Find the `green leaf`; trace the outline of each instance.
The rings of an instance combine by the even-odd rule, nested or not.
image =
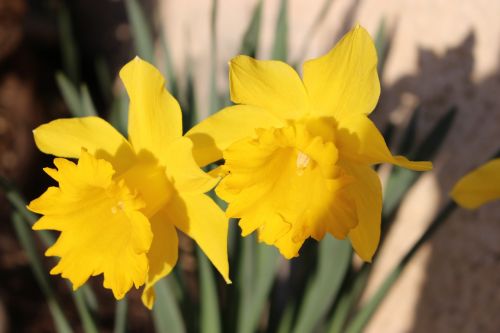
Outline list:
[[[355,272],[355,274],[349,282],[344,290],[341,294],[337,303],[332,313],[328,333],[342,333],[350,313],[356,304],[365,288],[372,267],[364,264],[361,269]]]
[[[338,240],[328,235],[319,243],[319,259],[316,272],[308,284],[299,312],[296,325],[293,332],[297,333],[306,332],[313,332],[334,302],[350,265],[352,258],[352,251],[350,242],[347,240]]]
[[[291,332],[292,328],[295,310],[295,307],[293,303],[289,301],[286,305],[278,327],[277,329],[277,333],[287,333]]]
[[[297,59],[303,59],[305,56],[309,48],[310,42],[313,40],[314,36],[319,29],[326,18],[333,3],[333,0],[325,0],[321,8],[313,22],[313,23],[308,31],[305,35],[302,45],[299,50],[300,50],[300,55]]]
[[[382,18],[379,24],[375,37],[375,46],[377,51],[378,65],[378,70],[379,74],[383,73],[385,62],[386,64],[386,59],[389,48],[389,40],[386,29],[386,22],[385,18]]]
[[[77,88],[73,84],[66,76],[66,75],[61,72],[56,72],[56,81],[61,92],[63,98],[71,113],[75,117],[81,117],[85,115],[83,110],[82,105],[80,98],[80,95]]]
[[[244,333],[252,332],[252,326],[249,318],[247,314],[252,305],[253,283],[253,278],[255,263],[255,235],[252,234],[240,240],[241,248],[240,256],[237,271],[236,287],[238,288],[238,297],[239,299],[237,321],[237,332]]]
[[[216,333],[221,332],[220,316],[216,285],[210,262],[208,260],[203,252],[197,247],[198,260],[200,279],[200,290],[201,312],[201,333]]]
[[[167,89],[172,95],[178,99],[179,95],[179,90],[175,73],[173,63],[169,46],[163,28],[160,31],[160,43],[164,58],[165,70],[166,85]]]
[[[63,65],[64,71],[69,77],[71,81],[76,84],[79,82],[79,64],[80,62],[74,36],[72,29],[71,19],[69,11],[67,7],[62,3],[58,13],[58,26],[60,39],[61,51]]]
[[[131,30],[135,46],[135,50],[138,56],[151,63],[154,63],[154,47],[153,36],[149,25],[149,21],[146,17],[145,14],[138,1],[134,0],[125,0],[127,15],[131,26]]]
[[[417,241],[388,275],[374,294],[369,300],[356,314],[345,331],[347,333],[358,333],[362,332],[364,328],[373,315],[392,286],[406,266],[408,262],[412,259],[414,255],[426,241],[430,239],[439,228],[447,219],[456,206],[453,202],[449,202],[442,210]]]
[[[81,95],[81,104],[83,116],[97,116],[97,112],[89,92],[88,88],[86,84],[82,84],[81,87],[80,91]]]
[[[217,21],[218,1],[216,0],[212,0],[211,22],[210,27],[210,36],[211,40],[210,47],[210,74],[209,89],[210,93],[209,98],[209,114],[212,114],[219,110],[220,107],[219,98],[217,91],[217,49],[216,26]]]
[[[279,13],[276,26],[275,37],[272,52],[272,58],[277,60],[286,61],[288,57],[288,0],[281,0]]]
[[[126,297],[125,297],[121,300],[116,302],[115,313],[114,329],[113,330],[114,333],[125,333],[126,331],[128,303]]]
[[[153,308],[153,319],[155,327],[155,331],[158,333],[182,333],[186,332],[184,324],[178,304],[169,284],[168,279],[173,277],[168,277],[160,280],[154,286],[156,294],[156,301]]]
[[[79,315],[82,322],[83,330],[86,333],[97,333],[99,332],[93,318],[91,313],[89,310],[85,295],[81,287],[78,290],[74,291],[72,295]],[[71,283],[67,282],[68,288],[72,288]]]
[[[404,196],[422,173],[400,168],[394,168],[391,173],[386,185],[384,196],[383,217],[384,221],[389,220],[394,215]],[[413,150],[408,156],[411,160],[432,160],[436,153],[443,143],[453,123],[456,113],[456,108],[451,108],[435,125],[419,147]],[[403,137],[403,141],[400,148],[402,152],[409,150],[413,143],[413,138],[416,131],[415,127],[417,122],[418,108],[414,114]]]
[[[121,91],[114,99],[112,104],[111,109],[108,120],[123,136],[128,137],[128,112],[129,100],[127,95],[125,91]]]
[[[111,103],[113,96],[112,90],[113,82],[110,72],[109,68],[104,57],[101,56],[96,59],[95,64],[95,71],[97,79],[97,83],[102,95],[107,103]]]
[[[23,220],[23,216],[17,212],[12,213],[12,222],[18,238],[20,241],[23,248],[29,259],[35,278],[43,293],[47,301],[51,315],[54,321],[54,325],[58,333],[68,333],[73,332],[61,308],[49,283],[49,281],[35,247],[34,241],[31,236],[31,232],[27,225]]]
[[[257,327],[274,281],[276,276],[279,265],[278,266],[279,253],[276,248],[262,244],[255,244],[255,237],[246,237],[243,249],[244,252],[243,257],[246,261],[246,265],[242,274],[246,274],[244,280],[245,286],[242,286],[243,293],[240,300],[240,307],[238,317],[238,332],[243,333],[250,333],[255,331]]]
[[[259,0],[254,9],[251,20],[248,26],[244,35],[242,43],[240,49],[240,54],[247,55],[252,57],[256,57],[258,46],[259,41],[261,24],[263,8],[263,1]]]

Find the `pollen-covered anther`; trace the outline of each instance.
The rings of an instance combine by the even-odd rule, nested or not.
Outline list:
[[[297,155],[296,164],[296,168],[297,168],[296,172],[298,176],[302,176],[303,175],[305,170],[309,164],[310,162],[310,157],[306,154],[301,151],[299,151]]]
[[[111,208],[111,210],[112,214],[116,214],[120,211],[123,211],[125,207],[125,205],[123,201],[118,201],[116,205]]]

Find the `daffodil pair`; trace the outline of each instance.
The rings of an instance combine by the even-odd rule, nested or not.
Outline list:
[[[150,308],[155,300],[152,287],[156,281],[170,272],[177,259],[177,227],[195,240],[228,282],[227,241],[227,217],[239,218],[243,237],[257,230],[260,241],[276,246],[287,259],[296,256],[304,241],[310,237],[320,240],[327,232],[340,239],[348,237],[357,253],[366,261],[370,261],[379,243],[382,196],[380,181],[371,165],[386,162],[417,170],[430,170],[430,162],[412,162],[401,156],[392,156],[377,128],[367,117],[376,106],[380,93],[376,52],[371,38],[363,28],[356,26],[327,55],[304,63],[302,79],[288,64],[277,61],[260,61],[240,55],[230,62],[230,94],[235,105],[222,110],[198,124],[183,137],[179,105],[164,88],[164,79],[154,67],[137,58],[125,66],[120,74],[130,97],[129,126],[129,142],[110,125],[97,117],[57,120],[40,127],[34,131],[36,144],[43,152],[63,157],[78,159],[78,163],[62,158],[55,158],[56,169],[45,169],[59,184],[29,204],[29,209],[44,215],[33,228],[57,230],[61,233],[56,243],[45,254],[62,258],[51,272],[70,279],[76,289],[92,275],[104,274],[104,284],[119,299],[134,285],[138,287],[144,284],[143,302]],[[226,215],[204,194],[217,184],[216,193],[229,204]],[[221,159],[225,160],[213,177],[202,172],[200,168]]]

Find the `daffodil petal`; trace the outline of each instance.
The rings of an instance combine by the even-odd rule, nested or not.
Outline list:
[[[410,169],[420,171],[432,170],[432,163],[426,161],[422,162],[418,161],[417,162],[411,161],[402,156],[393,156],[389,150],[382,135],[370,119],[364,115],[352,115],[341,119],[338,124],[337,140],[337,145],[344,158],[361,163],[373,164],[382,163],[389,163]]]
[[[230,92],[233,103],[256,106],[268,111],[283,119],[294,119],[305,115],[309,109],[309,101],[303,84],[299,76],[295,70],[284,62],[271,60],[257,60],[247,56],[241,55],[232,59],[229,64]]]
[[[339,119],[350,114],[369,114],[376,106],[380,93],[380,85],[377,70],[377,53],[373,42],[367,31],[358,25],[342,38],[329,53],[319,58],[307,61],[303,67],[304,84],[309,95],[316,116],[332,116]]]
[[[160,211],[155,216],[150,219],[153,236],[153,240],[149,251],[147,255],[149,266],[148,276],[146,282],[145,287],[143,291],[142,298],[143,303],[147,308],[152,309],[155,299],[154,284],[159,280],[170,273],[176,264],[178,257],[178,236],[174,226],[169,220],[164,211]]]
[[[75,290],[91,276],[104,274],[104,287],[112,290],[115,297],[120,300],[133,285],[138,287],[144,284],[147,275],[148,265],[146,254],[150,247],[153,236],[148,219],[139,211],[145,205],[125,186],[124,182],[115,182],[113,178],[114,170],[107,161],[97,159],[83,150],[78,164],[62,159],[55,159],[58,170],[52,169],[51,173],[59,183],[59,187],[51,187],[41,196],[30,203],[28,209],[44,215],[32,228],[36,230],[48,229],[61,231],[57,241],[46,252],[46,256],[57,256],[61,258],[57,265],[51,270],[51,274],[60,274],[71,281]]]
[[[130,140],[135,149],[139,154],[141,150],[151,151],[157,157],[163,155],[165,145],[182,136],[182,116],[180,107],[177,101],[169,93],[165,88],[165,79],[157,69],[152,65],[137,57],[121,68],[120,75],[130,98],[128,131]]]
[[[378,175],[374,170],[367,166],[360,166],[352,164],[348,168],[349,172],[356,180],[348,188],[355,202],[358,221],[358,225],[354,228],[350,230],[349,235],[352,245],[358,255],[365,261],[370,262],[378,246],[380,237],[382,202],[382,193],[380,181]]]
[[[222,210],[217,206],[215,202],[206,195],[202,194],[180,194],[171,200],[170,204],[166,207],[165,211],[171,222],[183,232],[196,241],[205,254],[228,283],[230,283],[227,249],[228,225],[228,220]]]
[[[205,119],[187,132],[186,136],[194,142],[193,153],[196,161],[200,166],[204,166],[222,158],[222,151],[235,142],[246,137],[254,137],[256,128],[280,127],[284,126],[284,121],[270,113],[260,108],[244,105],[239,105],[226,108]]]
[[[181,137],[168,146],[164,156],[167,175],[176,189],[182,193],[204,193],[210,190],[215,186],[219,179],[218,177],[213,177],[202,170],[195,161],[193,156],[192,149],[193,145],[192,141],[185,137]]]
[[[98,158],[102,158],[111,162],[115,170],[119,172],[127,168],[134,161],[134,154],[130,145],[124,137],[112,126],[104,120],[98,117],[84,117],[82,118],[60,119],[49,122],[38,127],[33,131],[36,145],[44,153],[62,157],[73,158],[79,158],[83,148],[91,154]]]
[[[500,158],[497,158],[483,165],[469,173],[459,180],[452,190],[451,193],[452,198],[460,205],[469,209],[474,209],[484,204],[497,199],[500,199]]]

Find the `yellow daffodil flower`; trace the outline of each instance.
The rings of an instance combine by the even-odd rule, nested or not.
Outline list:
[[[451,193],[452,198],[461,206],[470,209],[475,209],[482,205],[497,199],[500,199],[500,158],[497,158],[490,161],[469,173],[459,180],[452,190]]]
[[[432,169],[431,162],[411,162],[400,156],[392,156],[377,128],[367,117],[376,106],[381,91],[377,71],[377,58],[374,44],[366,30],[358,26],[351,31],[326,55],[306,62],[303,67],[303,79],[286,63],[275,61],[261,61],[245,56],[238,56],[231,60],[229,72],[231,100],[238,105],[226,108],[203,121],[188,132],[187,136],[193,139],[195,159],[202,166],[222,158],[226,161],[221,171],[226,174],[216,189],[216,194],[229,203],[227,213],[229,217],[239,218],[243,237],[258,229],[260,241],[277,246],[286,259],[296,256],[304,241],[309,237],[319,240],[328,232],[338,239],[349,237],[356,252],[366,261],[370,261],[378,245],[380,234],[382,196],[380,179],[370,165],[385,162],[420,171]]]
[[[192,141],[182,136],[182,119],[179,104],[164,88],[165,80],[157,69],[139,58],[135,58],[120,70],[120,76],[130,97],[128,141],[103,119],[96,117],[60,119],[43,125],[34,130],[35,143],[42,152],[61,157],[54,160],[56,169],[48,168],[44,170],[60,185],[49,189],[29,204],[28,209],[43,215],[34,226],[34,230],[58,230],[60,234],[55,244],[46,251],[46,256],[57,256],[61,258],[57,265],[51,270],[51,274],[60,274],[71,281],[75,290],[91,276],[104,274],[104,287],[111,289],[116,299],[121,299],[133,285],[137,288],[145,283],[142,299],[147,308],[152,308],[154,301],[154,284],[172,270],[178,258],[178,238],[176,228],[193,238],[228,282],[227,233],[227,217],[205,193],[214,187],[218,180],[204,173],[197,165],[192,154]],[[77,164],[65,158],[78,158]]]

